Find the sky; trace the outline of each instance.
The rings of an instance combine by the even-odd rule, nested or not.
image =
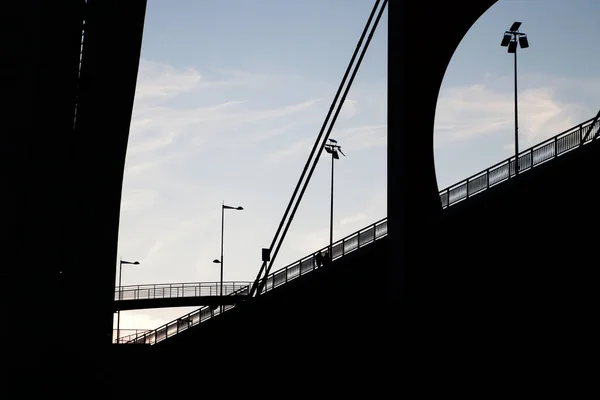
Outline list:
[[[118,256],[141,265],[123,265],[123,285],[162,283],[219,281],[219,265],[211,262],[221,254],[221,204],[244,207],[244,211],[226,211],[224,234],[224,280],[253,281],[261,265],[261,249],[270,245],[372,7],[374,0],[233,0],[222,2],[148,0],[138,79],[124,173],[118,247]],[[600,6],[595,0],[501,0],[484,14],[464,37],[446,70],[436,109],[434,147],[437,179],[440,190],[512,155],[514,136],[514,59],[499,45],[504,31],[515,21],[522,21],[521,31],[527,33],[531,46],[518,53],[520,149],[524,149],[596,115],[599,105],[594,94],[600,92],[599,54],[591,52],[600,33],[596,19]],[[387,76],[387,10],[379,25],[332,134],[347,156],[336,161],[334,192],[334,241],[387,216],[386,92]],[[277,270],[328,244],[331,159],[321,158],[273,267]],[[153,329],[196,308],[127,311],[121,314],[121,329]]]

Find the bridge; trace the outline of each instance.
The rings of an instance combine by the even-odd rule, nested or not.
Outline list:
[[[600,224],[594,206],[600,145],[560,154],[555,150],[553,160],[489,191],[493,177],[468,180],[465,188],[448,193],[447,211],[431,200],[436,194],[432,150],[434,108],[449,60],[468,29],[496,0],[467,4],[429,1],[401,4],[389,14],[389,52],[405,57],[389,57],[388,104],[388,201],[390,229],[387,236],[304,278],[331,278],[354,256],[388,242],[395,243],[388,257],[405,263],[405,269],[389,265],[371,274],[359,263],[353,285],[344,288],[329,279],[337,295],[297,299],[308,303],[304,315],[281,304],[277,312],[242,326],[229,315],[151,346],[103,346],[110,341],[116,248],[123,176],[140,53],[146,2],[87,1],[15,2],[21,9],[6,27],[14,41],[6,47],[10,82],[6,94],[12,107],[3,122],[17,134],[7,135],[2,160],[6,173],[4,237],[7,241],[5,281],[28,282],[28,296],[22,296],[22,285],[7,285],[3,300],[5,321],[19,321],[19,333],[4,329],[5,345],[18,351],[7,353],[11,370],[31,379],[29,385],[16,385],[22,395],[37,388],[62,395],[87,389],[102,397],[126,392],[132,396],[186,394],[203,387],[189,383],[208,377],[214,387],[222,387],[221,380],[252,385],[265,380],[265,361],[279,369],[285,378],[268,380],[265,393],[288,391],[291,381],[309,373],[311,378],[294,387],[307,394],[319,390],[356,393],[360,390],[409,390],[426,381],[439,380],[439,387],[461,389],[476,380],[489,387],[512,383],[521,390],[526,381],[539,392],[541,379],[565,382],[565,388],[581,387],[589,375],[589,350],[596,341],[594,325],[598,276],[594,261],[594,228]],[[402,293],[414,307],[408,312],[398,308],[394,295],[382,294],[377,307],[352,295],[368,288],[379,294],[384,285],[392,293]],[[303,279],[295,279],[281,288],[241,303],[257,314],[278,293],[287,293]],[[414,248],[431,234],[431,245],[445,247],[432,256]],[[418,30],[420,46],[410,46],[405,39]],[[529,192],[524,187],[539,179],[545,181]],[[419,29],[424,18],[437,30]],[[404,281],[395,278],[408,270],[411,275]],[[330,338],[321,334],[324,321]],[[65,258],[64,243],[69,243],[69,255]],[[282,325],[280,317],[287,315],[289,323]],[[151,373],[152,385],[142,385]],[[68,326],[83,333],[66,333]],[[106,118],[106,104],[110,104],[110,118]],[[83,32],[86,38],[80,63]],[[577,385],[572,385],[569,376],[576,376]],[[512,371],[513,379],[506,379],[506,371]],[[360,287],[360,280],[374,279]],[[422,273],[424,262],[432,266]]]
[[[113,311],[120,311],[142,309],[199,306],[212,306],[224,304],[230,305],[242,300],[248,293],[237,292],[251,284],[250,282],[223,282],[223,297],[220,296],[220,282],[189,282],[185,283],[174,283],[131,285],[115,289],[115,300],[113,304]]]
[[[597,140],[600,134],[600,110],[597,115],[532,147],[521,152],[518,157],[519,167],[519,175]],[[239,301],[247,297],[251,283],[240,283],[238,289],[230,285],[228,295],[232,300],[221,302],[226,306],[222,308],[207,306],[194,311],[151,331],[137,335],[125,343],[148,344],[153,345],[201,323],[208,321],[221,313],[233,309]],[[441,207],[446,209],[511,179],[515,179],[515,157],[513,156],[439,192]],[[332,253],[334,262],[344,256],[371,244],[387,236],[387,218],[384,218],[334,243]],[[265,279],[265,285],[261,294],[272,290],[315,270],[315,262],[314,257],[317,251],[268,275]],[[326,252],[328,246],[320,250]],[[134,288],[131,293],[139,293]],[[180,294],[179,289],[175,293]]]

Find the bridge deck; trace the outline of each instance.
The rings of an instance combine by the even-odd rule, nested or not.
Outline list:
[[[182,307],[207,306],[230,305],[235,304],[247,298],[249,296],[239,294],[241,295],[207,296],[198,296],[178,297],[164,298],[142,299],[117,301],[113,302],[114,306],[113,311],[121,311],[145,309]]]
[[[578,125],[520,153],[518,157],[518,173],[525,172],[582,146],[595,142],[600,134],[600,110],[597,116]],[[447,208],[472,196],[480,193],[498,184],[516,176],[515,165],[517,160],[513,156],[495,165],[439,192],[440,200],[442,208]],[[214,317],[220,313],[213,307],[204,307],[132,340],[128,343],[154,344],[191,327]],[[387,217],[333,244],[332,255],[334,260],[387,235]],[[315,269],[314,257],[316,252],[271,274],[266,278],[266,284],[263,289],[263,293],[271,290],[305,274]],[[249,285],[229,294],[235,297],[240,294],[247,293]],[[235,300],[233,304],[223,307],[223,312],[235,307]]]

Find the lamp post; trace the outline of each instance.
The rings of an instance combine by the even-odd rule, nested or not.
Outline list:
[[[221,244],[221,249],[220,260],[216,259],[212,262],[220,264],[220,296],[222,301],[223,291],[223,259],[224,237],[224,212],[226,209],[239,210],[243,210],[243,207],[240,206],[236,207],[229,206],[222,203],[222,221]],[[223,311],[223,304],[221,304],[220,313],[224,312]]]
[[[125,264],[137,265],[141,264],[137,261],[131,262],[127,261],[123,261],[122,258],[119,261],[119,278],[118,282],[119,294],[119,300],[122,300],[122,289],[121,285],[122,265]],[[120,310],[117,310],[117,344],[119,343],[120,333]]]
[[[334,139],[329,139],[330,143],[325,144],[325,149],[328,153],[332,155],[331,174],[331,194],[330,217],[330,233],[329,256],[329,260],[332,261],[333,259],[332,245],[333,243],[333,212],[334,176],[334,160],[339,159],[338,150],[344,157],[345,155],[341,150],[341,146],[337,145],[337,141]]]
[[[528,39],[526,34],[522,32],[519,32],[519,27],[521,26],[521,22],[514,22],[508,31],[505,31],[501,44],[502,47],[508,47],[508,53],[514,53],[514,95],[515,117],[515,177],[519,172],[519,157],[518,134],[518,111],[517,88],[517,49],[519,46],[524,49],[529,47]],[[509,178],[510,176],[510,167],[509,169]]]

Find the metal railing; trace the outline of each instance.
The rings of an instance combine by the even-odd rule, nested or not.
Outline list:
[[[349,253],[353,252],[359,248],[369,244],[382,237],[387,235],[387,217],[367,227],[360,230],[334,243],[332,247],[332,260],[338,259]],[[319,253],[318,251],[301,259],[266,276],[266,283],[263,288],[262,293],[269,291],[314,269],[316,264],[315,255]],[[329,247],[320,248],[320,252],[324,253],[328,251]]]
[[[147,333],[152,331],[149,329],[120,329],[120,334],[119,343],[126,343],[136,339]],[[114,343],[116,343],[118,330],[113,328],[112,341]]]
[[[525,172],[533,168],[592,141],[600,128],[600,122],[596,117],[588,120],[538,144],[519,153],[519,173]],[[439,192],[442,207],[446,208],[490,188],[515,176],[515,156],[513,156]],[[586,133],[590,133],[585,138]]]
[[[519,167],[519,173],[524,172],[588,143],[596,139],[596,135],[600,129],[600,122],[597,116],[521,152],[518,157]],[[515,176],[515,157],[513,156],[439,192],[442,207],[446,208],[507,180]],[[154,344],[193,326],[212,318],[220,313],[220,308],[213,308],[206,306],[141,336],[129,343],[139,343]],[[332,251],[334,260],[387,235],[387,217],[334,243]],[[315,256],[318,251],[299,260],[268,275],[262,293],[269,291],[303,275],[315,269]],[[230,294],[248,294],[250,285],[235,291]],[[235,305],[224,306],[223,311],[231,310]],[[324,247],[320,252],[325,252],[329,247]]]
[[[180,283],[152,284],[121,286],[120,291],[118,287],[115,290],[115,300],[118,301],[156,299],[179,298],[184,297],[220,296],[220,282],[195,282],[193,283]],[[251,282],[223,282],[223,294],[228,295],[244,287],[248,286]]]
[[[221,312],[220,307],[205,306],[143,335],[128,342],[129,343],[154,344],[212,318]],[[387,235],[387,217],[334,243],[332,251],[333,255],[332,260],[336,260]],[[313,253],[270,274],[266,278],[266,282],[262,294],[284,284],[314,270],[316,265],[315,256],[319,251]],[[250,283],[243,288],[231,293],[230,295],[248,295],[250,287]],[[235,307],[235,304],[223,306],[223,313]],[[327,251],[329,247],[324,247],[321,252]]]
[[[145,344],[154,344],[174,335],[186,330],[221,313],[221,306],[206,306],[187,314],[160,327],[130,340],[126,343]],[[248,295],[250,286],[248,283],[246,286],[231,293],[228,295]],[[234,305],[224,305],[222,308],[224,312],[234,307]]]

